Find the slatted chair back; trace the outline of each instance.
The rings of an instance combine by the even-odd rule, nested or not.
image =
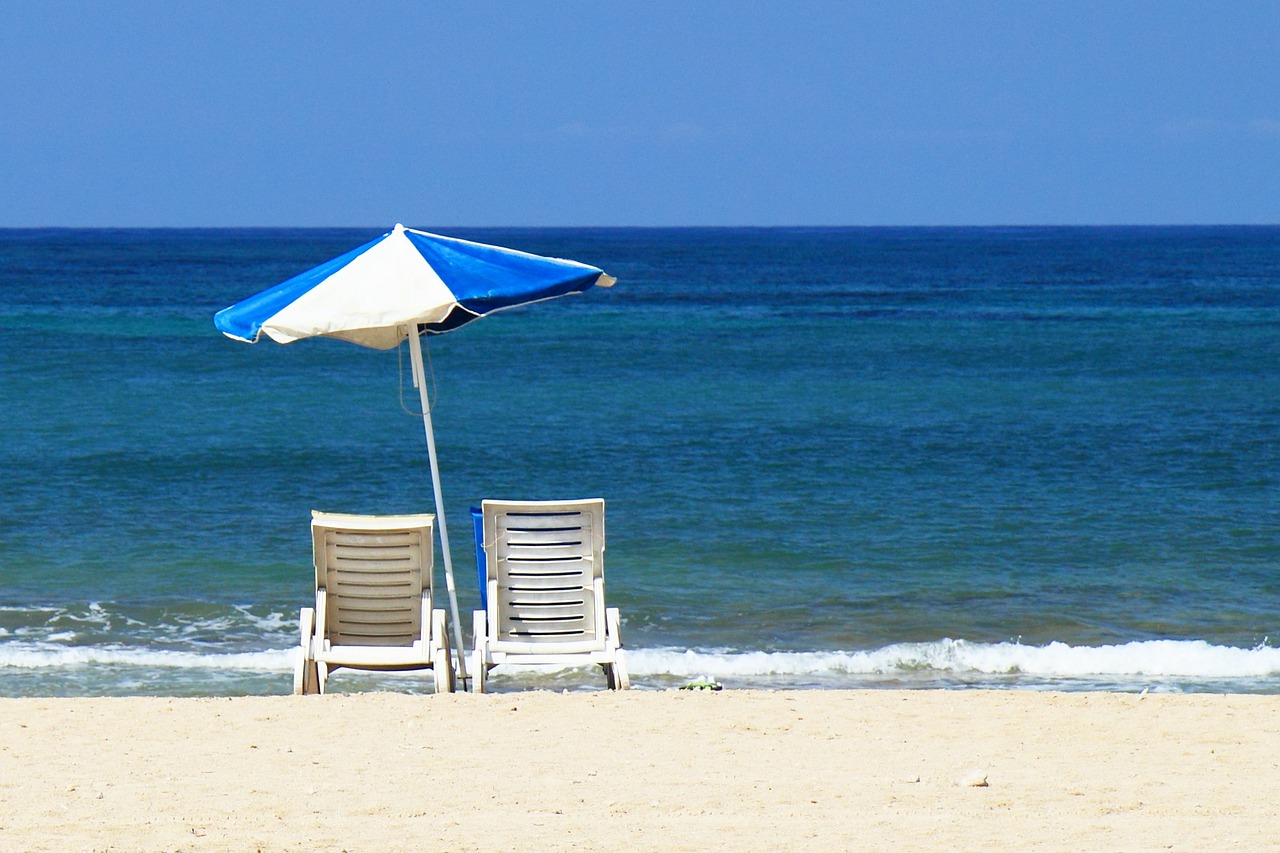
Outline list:
[[[547,652],[602,650],[605,640],[603,581],[605,540],[603,499],[565,502],[518,502],[486,501],[482,503],[491,619],[490,629],[495,649],[510,648],[543,649]]]
[[[312,524],[317,588],[326,590],[325,639],[334,646],[410,646],[424,637],[422,621],[424,587],[430,595],[433,560],[433,516],[428,514],[399,516],[364,516],[314,512]]]

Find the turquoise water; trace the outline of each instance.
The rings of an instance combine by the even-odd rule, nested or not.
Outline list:
[[[1280,691],[1280,228],[1012,229],[438,230],[593,264],[620,278],[618,286],[498,315],[430,341],[436,430],[461,607],[467,614],[477,601],[468,507],[484,498],[605,497],[608,510],[608,598],[621,609],[636,684],[664,688],[708,673],[731,687],[977,686],[1254,691]],[[311,596],[308,511],[431,511],[430,474],[406,358],[329,341],[246,346],[214,331],[212,312],[382,233],[369,231],[0,231],[0,467],[5,525],[0,537],[0,695],[286,693],[297,611]],[[598,673],[572,672],[495,676],[497,687],[597,687]],[[430,678],[375,679],[343,672],[334,688],[428,690]]]

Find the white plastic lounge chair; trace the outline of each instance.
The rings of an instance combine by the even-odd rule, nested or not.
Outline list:
[[[301,651],[295,668],[294,693],[324,693],[329,672],[341,667],[377,671],[433,670],[436,692],[454,692],[454,677],[443,609],[432,609],[433,514],[386,516],[352,515],[312,511],[311,523],[316,584],[316,607],[302,607],[300,614]]]
[[[598,664],[604,669],[610,689],[626,689],[630,686],[620,639],[619,609],[604,607],[604,500],[593,499],[563,502],[537,502],[483,501],[483,550],[486,560],[487,609],[474,611],[474,689],[483,693],[489,668],[505,664]]]

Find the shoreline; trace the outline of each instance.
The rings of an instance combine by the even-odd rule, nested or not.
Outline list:
[[[1237,646],[1217,644],[1201,639],[1139,639],[1093,646],[1057,640],[1035,643],[1016,641],[990,642],[943,638],[930,641],[892,641],[867,649],[741,650],[629,645],[626,650],[634,684],[655,690],[674,689],[700,677],[711,677],[736,690],[977,689],[1137,693],[1144,692],[1280,694],[1280,648],[1265,642]],[[289,694],[295,646],[227,652],[101,643],[89,646],[25,638],[0,645],[0,697],[49,696],[249,696]],[[554,690],[593,690],[603,686],[603,676],[593,668],[503,669],[494,685],[500,691]],[[390,675],[344,670],[333,688],[339,692],[432,692],[430,673]]]
[[[659,691],[426,695],[383,693],[221,698],[0,698],[0,834],[11,849],[40,850],[359,850],[630,849],[663,850],[1048,848],[1052,849],[1263,849],[1280,837],[1280,696],[1244,694],[1146,694],[985,690],[726,690],[718,692]]]

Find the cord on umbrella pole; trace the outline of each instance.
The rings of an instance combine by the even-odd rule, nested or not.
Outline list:
[[[424,411],[422,415],[430,462],[435,503],[451,613],[457,658],[457,677],[462,680],[465,689],[468,679],[466,668],[460,621],[440,478],[429,404],[427,400],[427,393],[420,338],[416,324],[411,329],[410,356]]]

